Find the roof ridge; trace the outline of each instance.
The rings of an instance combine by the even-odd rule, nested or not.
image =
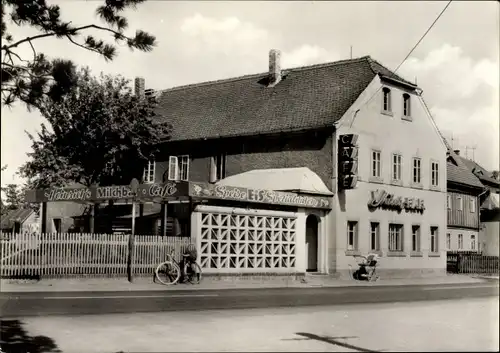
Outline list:
[[[413,83],[407,79],[396,73],[396,70],[389,69],[388,67],[380,63],[378,60],[374,59],[370,56],[368,56],[368,61],[370,65],[370,67],[375,74],[382,74],[376,70],[373,66],[374,63],[381,66],[383,68],[388,71],[392,74],[396,76],[400,79],[404,81],[413,85],[416,85],[416,83]]]
[[[216,84],[223,83],[235,82],[241,80],[245,80],[253,77],[257,78],[268,74],[268,72],[261,72],[263,73],[250,74],[228,78],[201,82],[184,85],[177,86],[165,89],[159,90],[158,91],[159,94],[190,88],[199,87]],[[370,57],[371,56],[367,55],[365,56],[353,59],[347,59],[330,62],[316,64],[296,67],[286,69],[282,69],[282,72],[287,73],[291,72],[308,70],[339,65],[349,63],[355,63],[360,62],[365,60],[369,62]],[[375,75],[377,73],[374,71]]]

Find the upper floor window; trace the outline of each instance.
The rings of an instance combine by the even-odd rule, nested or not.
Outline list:
[[[371,173],[372,177],[380,178],[381,176],[381,153],[380,151],[372,150],[372,171]]]
[[[170,156],[169,161],[168,180],[179,181],[188,181],[189,167],[189,155],[182,155],[180,156]]]
[[[436,162],[431,162],[431,186],[433,186],[435,187],[439,185],[439,164]]]
[[[392,179],[395,181],[400,181],[402,178],[402,156],[398,154],[393,154],[393,168]]]
[[[475,250],[476,248],[476,242],[475,235],[470,235],[470,248],[471,250]]]
[[[421,159],[419,158],[413,158],[413,183],[416,184],[420,184],[421,182]]]
[[[476,211],[476,203],[474,198],[473,198],[469,200],[469,208],[471,213],[477,212]]]
[[[145,166],[143,173],[143,182],[146,183],[154,183],[155,179],[155,161],[153,160],[149,160]]]
[[[392,111],[391,110],[391,91],[388,87],[384,87],[383,90],[383,111],[388,112]]]
[[[224,179],[226,176],[226,155],[224,154],[220,154],[216,156],[211,158],[210,180],[210,182],[215,182],[219,180]]]
[[[457,197],[457,210],[459,211],[463,211],[463,201],[462,197]]]
[[[451,235],[452,234],[448,233],[446,235],[446,246],[447,250],[451,250]]]
[[[406,117],[410,117],[411,115],[411,102],[410,95],[406,93],[404,94],[403,95],[403,115]]]

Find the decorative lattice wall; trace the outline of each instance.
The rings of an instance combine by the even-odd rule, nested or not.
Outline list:
[[[200,249],[201,265],[202,269],[214,269],[223,271],[225,269],[239,269],[243,271],[251,269],[262,271],[272,271],[278,269],[294,269],[296,262],[296,218],[292,217],[227,214],[221,214],[214,212],[202,212],[201,217],[201,245]]]

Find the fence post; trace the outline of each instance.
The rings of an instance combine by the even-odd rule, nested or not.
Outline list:
[[[131,233],[129,236],[128,246],[127,269],[127,273],[128,281],[132,283],[133,281],[133,266],[135,235],[135,213],[136,205],[137,191],[139,184],[138,180],[135,178],[133,178],[130,184],[131,191],[133,195],[132,210],[132,218]]]

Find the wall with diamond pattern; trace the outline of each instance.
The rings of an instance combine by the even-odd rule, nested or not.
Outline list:
[[[204,272],[220,273],[229,272],[297,272],[297,268],[301,267],[298,258],[303,251],[299,245],[303,235],[300,231],[301,217],[295,213],[289,212],[263,211],[255,212],[226,208],[231,212],[226,211],[221,207],[217,208],[205,208],[197,212],[197,232],[200,264]]]

